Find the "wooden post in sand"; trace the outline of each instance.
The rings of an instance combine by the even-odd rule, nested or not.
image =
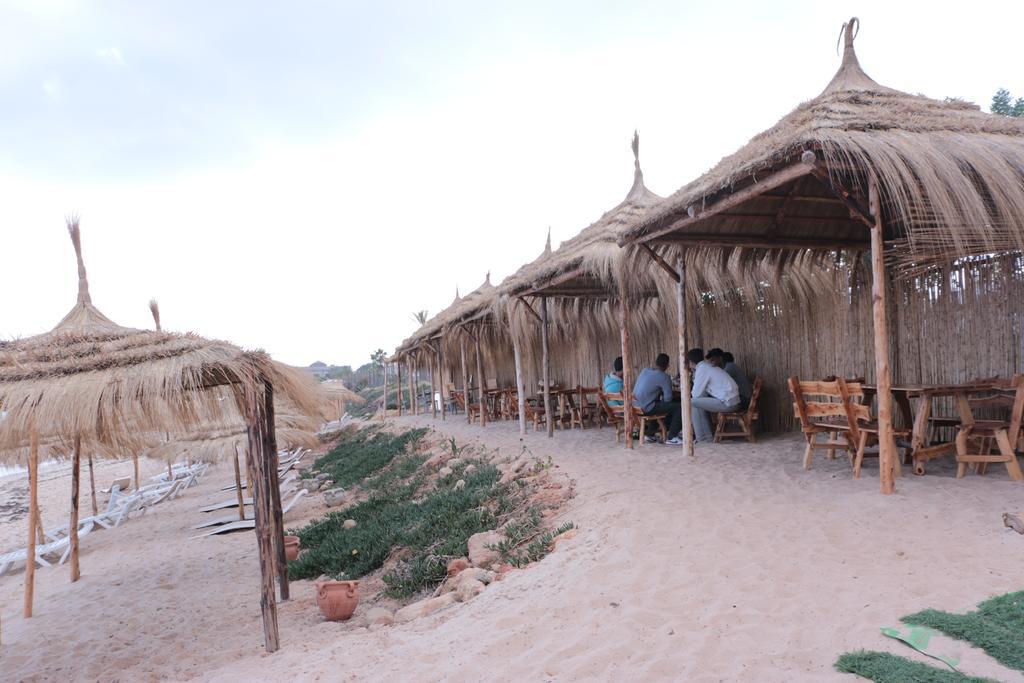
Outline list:
[[[408,373],[409,394],[410,398],[410,411],[414,416],[418,414],[417,397],[416,393],[415,380],[416,373],[413,361],[410,357],[407,361]]]
[[[242,403],[241,410],[246,422],[247,440],[246,460],[250,493],[254,501],[255,527],[261,576],[260,589],[260,605],[267,653],[271,653],[279,649],[279,636],[274,585],[274,546],[271,527],[269,498],[267,488],[269,483],[264,475],[266,452],[266,430],[265,407],[263,393],[246,388],[240,397]]]
[[[512,335],[516,381],[519,427],[521,436],[526,436],[525,395],[525,389],[523,377],[520,344],[517,336],[513,331]]]
[[[168,474],[168,479],[169,483],[174,481],[174,476],[172,464],[169,460],[167,464]]]
[[[549,343],[548,332],[548,314],[547,297],[541,297],[540,301],[541,305],[542,356],[542,366],[543,398],[548,437],[553,438],[554,424],[551,408],[550,385]]]
[[[91,491],[91,500],[93,516],[98,515],[98,504],[97,500],[95,480],[92,454],[90,453],[88,457],[89,474]]]
[[[682,430],[681,434],[683,454],[690,457],[694,456],[693,427],[691,416],[691,390],[687,359],[687,328],[685,290],[686,280],[685,249],[678,258],[677,271],[676,302],[678,311],[677,316],[677,325],[680,383]]]
[[[79,550],[78,524],[79,518],[79,498],[81,451],[81,437],[75,436],[73,446],[71,505],[69,528],[70,550],[70,562],[71,582],[76,582],[80,577]]]
[[[435,381],[434,362],[432,354],[428,354],[427,359],[428,365],[428,369],[430,376],[430,399],[432,418],[436,420],[437,414],[437,407]]]
[[[402,407],[403,401],[403,396],[402,367],[402,363],[399,359],[395,364],[397,376],[396,384],[397,402],[397,413],[400,418],[403,413]]]
[[[235,448],[235,455],[233,461],[236,486],[236,493],[239,510],[239,520],[245,520],[245,507],[243,490],[240,471],[238,448],[236,443]]]
[[[884,256],[884,237],[879,189],[877,179],[873,173],[868,176],[869,210],[875,220],[871,230],[872,297],[873,333],[877,391],[879,434],[880,489],[883,494],[892,494],[895,490],[896,449],[892,417],[892,405],[891,380],[886,312],[886,296]]]
[[[138,454],[134,452],[132,456],[134,471],[134,490],[138,491],[140,487],[140,474]]]
[[[476,367],[478,387],[478,400],[480,411],[479,421],[481,427],[486,426],[487,420],[487,413],[484,395],[485,389],[485,382],[483,372],[482,358],[480,340],[480,331],[478,330],[474,337],[475,345]]]
[[[290,599],[290,586],[284,538],[283,509],[280,496],[279,467],[279,459],[276,438],[275,415],[273,400],[273,387],[269,382],[265,382],[264,415],[265,422],[264,439],[264,451],[266,455],[264,466],[269,501],[271,529],[275,553],[275,565],[278,577],[280,600],[285,601]]]
[[[633,426],[632,385],[632,372],[630,348],[629,320],[630,318],[626,292],[624,283],[620,276],[618,287],[620,315],[619,320],[621,343],[621,351],[623,362],[623,418],[626,448],[631,450],[633,446],[632,432]],[[644,439],[644,434],[639,436]]]
[[[437,347],[438,384],[440,400],[440,409],[442,421],[446,420],[446,404],[445,389],[444,366],[444,356],[441,347],[440,340]]]
[[[387,364],[386,360],[383,364],[383,391],[381,420],[383,421],[386,419],[387,409]]]
[[[460,330],[460,346],[461,368],[462,390],[464,401],[464,407],[466,416],[467,424],[472,424],[470,409],[470,394],[468,384],[468,380],[465,347],[465,332]]]
[[[28,464],[30,501],[25,577],[24,582],[24,618],[32,618],[33,610],[36,537],[36,528],[38,524],[38,499],[37,495],[38,477],[38,434],[34,426],[30,434],[30,450]]]

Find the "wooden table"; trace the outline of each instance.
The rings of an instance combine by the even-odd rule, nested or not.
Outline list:
[[[934,445],[930,443],[929,434],[933,399],[941,397],[955,397],[958,418],[947,418],[949,426],[973,422],[973,416],[968,398],[969,394],[993,390],[997,386],[994,381],[944,385],[903,385],[890,387],[904,424],[912,426],[911,455],[915,474],[921,475],[925,474],[925,464],[931,460],[956,451],[955,442],[946,442]],[[868,406],[877,394],[877,386],[864,384],[862,388],[864,392],[864,403]],[[910,401],[911,397],[918,400],[916,413],[912,413]]]

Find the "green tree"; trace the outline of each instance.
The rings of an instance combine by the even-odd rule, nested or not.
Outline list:
[[[427,319],[427,310],[422,310],[414,313],[413,315],[416,321],[421,325],[425,323]]]
[[[371,362],[380,369],[381,373],[383,373],[385,366],[386,354],[383,349],[379,349],[371,354]],[[381,382],[383,382],[383,374],[381,375]]]
[[[1012,117],[1024,117],[1024,97],[1018,97],[1015,101],[1012,97],[1011,93],[1006,89],[1000,88],[992,98],[991,113]]]

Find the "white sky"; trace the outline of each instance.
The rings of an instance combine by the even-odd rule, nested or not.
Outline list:
[[[591,2],[441,3],[75,2],[71,0],[0,0],[0,339],[49,330],[75,302],[76,271],[62,217],[79,213],[93,302],[124,326],[150,327],[147,300],[158,297],[165,328],[223,338],[301,366],[314,360],[359,366],[379,346],[389,351],[414,330],[413,310],[436,311],[480,284],[489,269],[495,284],[541,251],[548,225],[556,246],[624,198],[633,178],[629,138],[637,127],[647,187],[663,195],[673,192],[825,86],[839,64],[835,46],[841,23],[855,13],[863,22],[856,46],[865,72],[885,85],[934,97],[957,96],[987,107],[998,86],[1024,96],[1020,35],[1024,3],[975,1],[970,3],[824,2]]]

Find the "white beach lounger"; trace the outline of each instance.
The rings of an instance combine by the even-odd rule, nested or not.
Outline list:
[[[40,566],[52,566],[51,562],[46,559],[46,555],[52,555],[58,552],[61,553],[58,564],[64,564],[70,555],[71,549],[70,538],[66,536],[45,544],[37,545],[35,549],[35,562]],[[27,549],[24,548],[0,555],[0,576],[16,565],[25,562],[27,555]],[[79,541],[94,529],[94,525],[90,522],[81,527],[79,531]]]
[[[208,532],[191,537],[192,538],[200,538],[237,531],[255,528],[255,519],[247,519],[245,520],[238,520],[223,525]],[[302,496],[308,493],[303,489],[299,489],[294,496],[282,509],[282,514],[287,514]]]

